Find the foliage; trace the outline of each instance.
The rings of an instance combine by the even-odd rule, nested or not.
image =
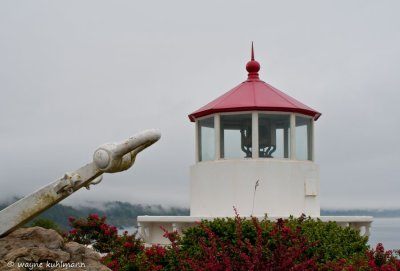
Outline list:
[[[350,263],[344,259],[334,262],[327,263],[320,267],[320,270],[325,271],[389,271],[400,271],[400,259],[399,261],[400,251],[398,250],[394,251],[390,250],[386,251],[381,243],[378,243],[375,249],[368,250],[363,257],[355,257],[352,263]]]
[[[58,232],[59,233],[63,232],[62,231],[58,225],[58,224],[51,220],[50,219],[38,218],[31,222],[28,226],[30,227],[34,227],[36,226],[41,227],[47,229],[52,229]]]
[[[85,219],[81,219],[69,218],[69,221],[73,229],[66,234],[65,236],[67,240],[76,242],[87,245],[91,245],[97,251],[106,255],[103,258],[103,263],[113,270],[122,270],[120,271],[136,270],[134,264],[132,264],[136,259],[137,255],[143,254],[144,248],[142,241],[136,238],[134,234],[130,236],[126,230],[122,235],[118,235],[117,228],[109,225],[105,223],[106,219],[104,216],[100,218],[97,214],[91,214]]]
[[[70,223],[73,228],[68,235],[68,239],[82,244],[88,245],[92,245],[94,249],[102,253],[108,253],[112,251],[115,247],[118,239],[117,228],[109,225],[105,223],[106,218],[104,216],[100,218],[97,214],[92,214],[86,219],[81,219],[69,218]]]
[[[304,236],[300,235],[300,228],[292,229],[288,226],[287,221],[280,219],[275,223],[268,223],[268,231],[263,230],[262,225],[255,217],[248,223],[237,215],[234,221],[234,235],[229,237],[230,232],[221,238],[211,229],[202,223],[198,226],[206,235],[195,236],[193,235],[184,236],[182,251],[185,256],[183,259],[183,266],[187,266],[191,270],[296,270],[315,270],[317,266],[314,258],[308,258],[304,252],[312,245]],[[196,252],[191,245],[184,241],[192,237],[198,245],[196,246],[200,251]],[[226,225],[222,220],[218,220],[215,228],[222,230]],[[244,230],[246,228],[251,229],[250,234]],[[232,224],[227,228],[232,231]]]
[[[298,219],[291,217],[284,222],[291,230],[295,231],[299,228],[299,235],[306,237],[308,241],[313,244],[304,252],[311,258],[315,257],[318,263],[323,263],[331,261],[336,261],[340,259],[348,259],[351,257],[364,255],[368,247],[367,243],[368,241],[367,237],[362,237],[357,230],[352,229],[348,227],[342,228],[334,222],[323,222],[303,215]],[[212,221],[203,221],[202,224],[216,234],[221,242],[229,242],[233,244],[237,243],[237,225],[240,221],[242,235],[240,237],[248,241],[252,244],[256,244],[257,234],[257,228],[254,221],[236,217],[235,219],[227,218],[216,219]],[[198,239],[207,237],[206,231],[201,227],[195,227],[186,229],[182,244],[192,257],[201,254],[201,249],[199,246]],[[274,227],[275,223],[266,218],[256,222],[261,229],[261,236],[267,239]]]
[[[301,218],[297,219],[291,217],[288,221],[288,223],[292,228],[301,226],[301,234],[306,236],[308,240],[315,244],[306,252],[310,256],[316,256],[319,263],[325,263],[331,261],[337,261],[341,259],[349,259],[353,257],[358,257],[365,256],[365,252],[368,248],[368,237],[364,236],[361,236],[359,231],[348,227],[342,227],[333,221],[329,222],[323,222],[318,219],[313,219],[309,217],[302,216]]]
[[[273,222],[266,219],[260,220],[254,218],[247,220],[239,217],[219,219],[212,221],[203,221],[196,226],[185,230],[183,235],[173,232],[165,231],[165,237],[170,240],[171,245],[164,247],[157,245],[145,247],[142,241],[126,232],[119,236],[115,228],[105,223],[106,218],[91,214],[87,219],[70,219],[71,226],[75,227],[66,235],[67,239],[86,244],[92,244],[94,249],[105,254],[102,261],[114,271],[157,270],[192,270],[196,271],[205,270],[215,271],[222,270],[307,270],[337,271],[342,270],[348,271],[359,270],[389,271],[400,270],[399,251],[385,251],[381,243],[374,249],[369,250],[366,244],[366,238],[360,237],[357,231],[340,227],[335,224],[316,221],[306,217],[283,219]]]

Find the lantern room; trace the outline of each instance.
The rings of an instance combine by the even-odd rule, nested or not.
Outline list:
[[[299,114],[261,111],[253,111],[251,112],[225,113],[217,113],[196,120],[196,127],[197,131],[196,136],[196,161],[198,162],[222,159],[261,158],[289,159],[298,160],[308,160],[313,161],[313,118],[308,116]],[[291,134],[291,130],[296,132]]]
[[[251,59],[246,66],[248,77],[246,81],[189,115],[189,119],[195,123],[196,131],[196,162],[191,169],[191,215],[220,216],[232,215],[234,205],[241,215],[267,215],[279,216],[304,214],[319,216],[319,168],[314,162],[314,123],[321,114],[263,81],[259,77],[260,64],[254,59],[254,51],[252,46]]]

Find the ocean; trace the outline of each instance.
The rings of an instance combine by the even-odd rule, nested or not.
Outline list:
[[[382,243],[385,249],[400,249],[400,217],[394,217],[392,218],[374,218],[371,229],[371,233],[369,239],[369,243],[371,247],[375,248],[377,243]]]

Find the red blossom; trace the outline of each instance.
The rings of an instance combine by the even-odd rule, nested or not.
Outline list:
[[[111,226],[113,227],[110,227],[110,231],[113,233],[117,233],[118,231],[116,227],[115,226]]]
[[[96,214],[91,214],[90,217],[91,219],[96,220],[100,220],[99,216]]]
[[[134,245],[130,242],[126,242],[122,245],[127,248],[132,248],[133,246]]]
[[[100,227],[100,229],[104,232],[108,230],[109,226],[106,224],[101,224]]]

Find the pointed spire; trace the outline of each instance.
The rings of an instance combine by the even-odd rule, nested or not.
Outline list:
[[[252,40],[251,54],[251,61],[254,61],[254,51],[253,42]]]
[[[248,72],[248,80],[259,80],[259,77],[258,72],[260,69],[260,64],[255,60],[254,55],[254,48],[253,43],[252,41],[251,52],[251,59],[248,63],[247,62],[246,69]]]

